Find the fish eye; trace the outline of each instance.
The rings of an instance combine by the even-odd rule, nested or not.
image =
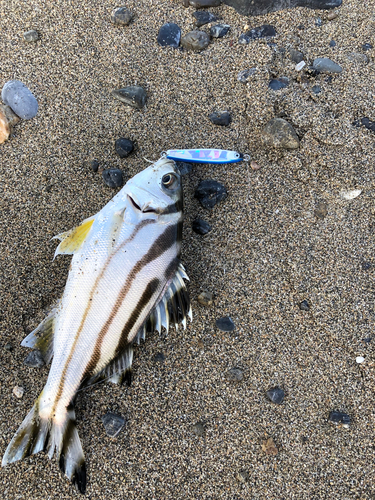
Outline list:
[[[174,188],[176,183],[177,179],[175,175],[171,173],[167,173],[169,174],[165,174],[162,178],[162,182],[163,186],[169,189]]]

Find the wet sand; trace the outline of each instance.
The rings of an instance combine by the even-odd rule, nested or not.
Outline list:
[[[185,215],[183,258],[189,277],[194,320],[185,331],[172,329],[168,337],[153,334],[135,351],[131,388],[102,384],[81,393],[76,404],[77,424],[88,466],[87,498],[95,499],[375,499],[374,472],[374,221],[374,132],[351,124],[365,116],[375,121],[374,80],[374,49],[364,52],[361,45],[374,42],[375,3],[344,0],[337,17],[329,22],[326,12],[299,8],[247,19],[226,6],[209,9],[232,27],[230,33],[199,54],[157,46],[156,37],[164,22],[177,22],[184,35],[193,28],[193,10],[171,0],[135,0],[125,3],[136,15],[129,27],[114,27],[109,20],[114,1],[1,2],[1,88],[8,79],[20,79],[34,94],[40,105],[36,118],[17,124],[12,138],[0,146],[1,233],[0,448],[1,455],[46,382],[48,367],[33,370],[22,363],[28,352],[19,343],[43,318],[45,309],[63,294],[70,257],[52,258],[57,243],[50,238],[95,213],[118,192],[105,186],[100,174],[91,172],[90,161],[96,158],[102,167],[122,168],[126,180],[148,165],[144,158],[157,160],[163,150],[175,148],[214,147],[247,153],[262,167],[255,172],[248,163],[216,166],[194,165],[192,173],[184,177]],[[58,464],[41,453],[0,470],[0,491],[2,499],[67,499],[81,497],[58,469]],[[277,115],[292,123],[302,142],[298,151],[270,150],[261,144],[262,128]],[[343,67],[342,74],[313,76],[296,72],[287,52],[290,47],[303,51],[309,64],[317,57],[328,57]],[[193,196],[200,180],[212,178],[228,188],[229,197],[208,213]],[[111,95],[112,89],[139,84],[148,92],[148,103],[142,111],[129,110]],[[276,26],[275,48],[260,39],[242,47],[237,41],[246,24],[251,28],[266,23]],[[100,417],[110,410],[126,417],[126,427],[114,440],[106,436]],[[123,136],[136,142],[136,152],[122,161],[115,152],[114,141]],[[233,118],[230,127],[217,127],[208,120],[210,112],[229,109]],[[332,410],[347,412],[353,421],[350,430],[327,423]],[[192,232],[191,223],[198,216],[208,221],[214,229],[203,237]],[[285,390],[285,400],[280,406],[270,402],[264,392],[277,385]],[[267,89],[272,75],[289,77],[289,86],[276,92]],[[215,328],[216,318],[230,316],[237,327],[229,334]],[[196,299],[203,290],[214,292],[214,306],[205,309]],[[276,457],[265,454],[261,443],[272,436],[278,450]],[[36,28],[42,38],[34,44],[23,42],[23,32]],[[236,80],[239,71],[254,67],[259,69],[245,84]],[[241,368],[245,378],[233,383],[226,374],[231,367]],[[361,195],[350,201],[340,198],[341,190],[362,189]],[[26,388],[22,400],[11,394],[15,384]],[[196,436],[192,430],[197,421],[204,423],[204,436]],[[352,57],[352,53],[367,54],[368,63]],[[321,219],[316,210],[324,204],[328,213]],[[311,304],[308,312],[298,308],[303,299]],[[166,356],[163,363],[153,361],[160,351]],[[315,84],[323,89],[318,96],[311,90]],[[355,363],[357,355],[366,358],[362,364]]]

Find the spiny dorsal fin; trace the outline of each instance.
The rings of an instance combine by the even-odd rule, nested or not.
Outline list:
[[[47,364],[51,361],[53,354],[53,338],[55,326],[55,318],[59,302],[53,307],[51,311],[45,319],[28,335],[24,339],[21,343],[21,346],[27,347],[40,350],[41,353],[46,364]]]
[[[68,231],[61,233],[51,239],[60,239],[61,242],[56,249],[55,252],[54,258],[60,254],[73,254],[80,249],[86,238],[88,234],[95,219],[95,215],[89,218],[84,220],[81,224],[74,228]]]

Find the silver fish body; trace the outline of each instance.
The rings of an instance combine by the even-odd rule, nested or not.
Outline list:
[[[53,359],[47,382],[33,408],[19,428],[5,452],[2,466],[45,449],[51,458],[56,451],[59,458],[60,467],[83,493],[86,486],[86,473],[84,455],[75,425],[73,399],[80,388],[101,378],[121,379],[127,376],[131,367],[134,342],[144,338],[146,331],[160,330],[163,325],[167,330],[170,323],[186,325],[186,317],[191,315],[190,303],[184,281],[187,277],[180,261],[183,211],[181,179],[173,161],[161,159],[128,181],[122,189],[99,213],[83,222],[80,226],[57,237],[62,241],[54,254],[74,254],[63,297],[47,318],[21,344],[25,346],[39,348],[47,361]]]

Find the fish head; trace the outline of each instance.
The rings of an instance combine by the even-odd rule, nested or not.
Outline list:
[[[153,214],[155,216],[171,214],[182,214],[183,200],[181,176],[174,161],[166,158],[162,158],[136,175],[127,182],[123,189],[123,193],[126,195],[132,210],[142,216],[147,216]]]

